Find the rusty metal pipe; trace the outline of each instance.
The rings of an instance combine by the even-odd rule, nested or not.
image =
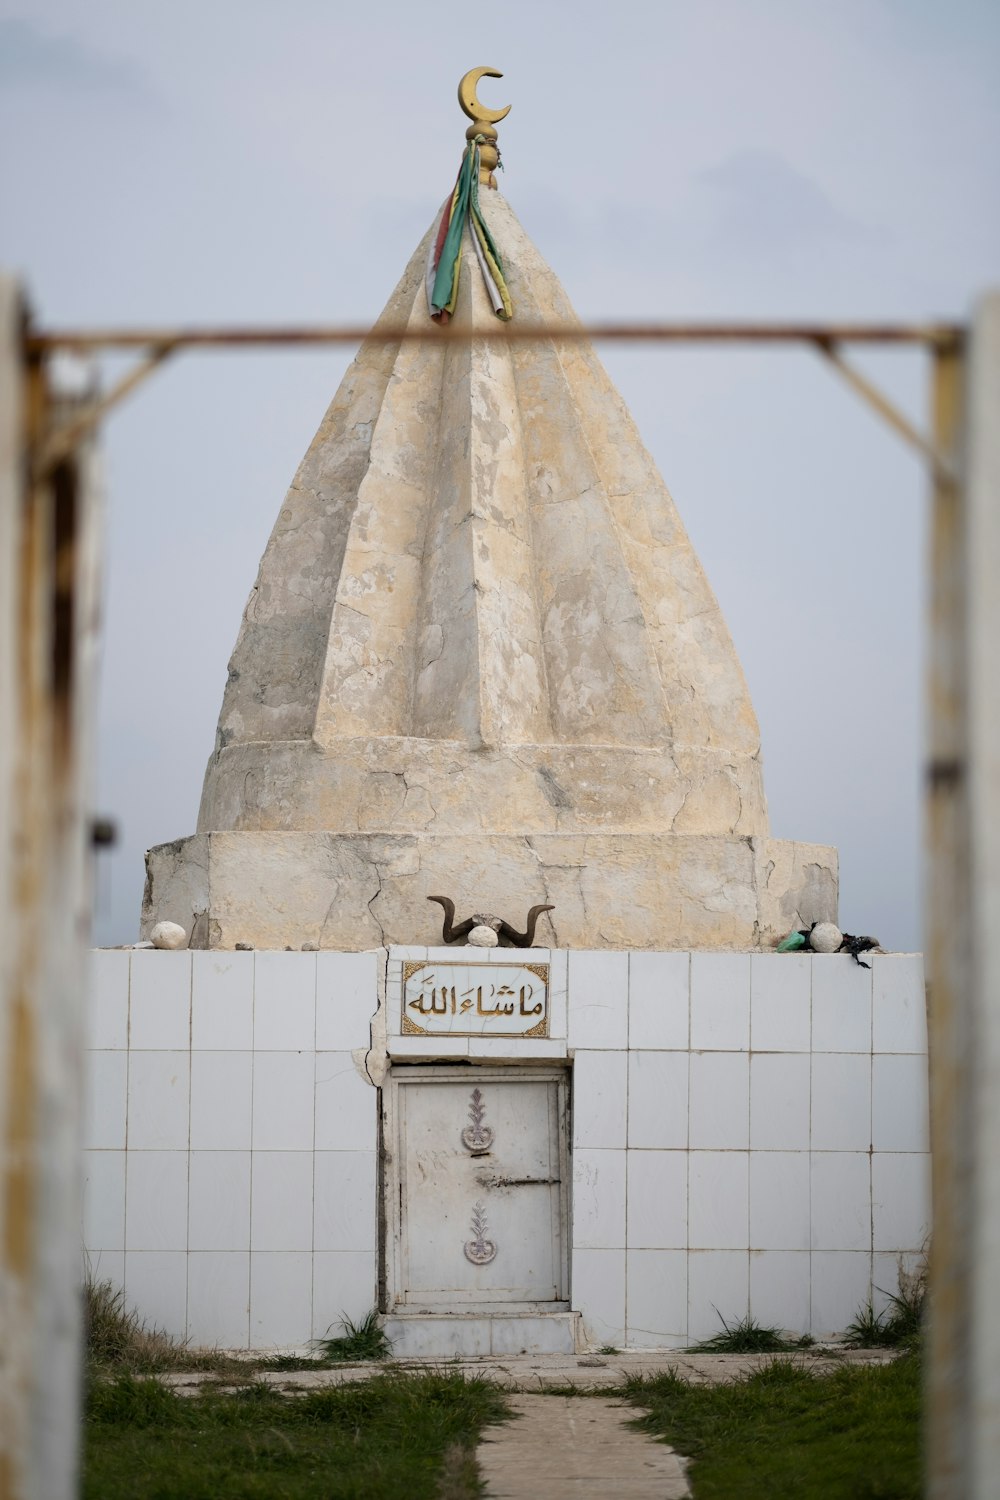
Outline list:
[[[832,342],[921,346],[940,350],[957,346],[963,337],[962,326],[953,323],[903,324],[754,324],[652,323],[534,324],[521,320],[483,330],[438,325],[428,320],[426,326],[311,326],[101,329],[27,330],[24,352],[32,358],[58,351],[124,350],[154,346],[197,349],[358,344],[370,338],[389,343],[486,340],[497,345],[551,338],[562,342],[691,343],[828,344]]]

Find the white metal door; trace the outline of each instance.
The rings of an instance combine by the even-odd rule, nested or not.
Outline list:
[[[568,1093],[565,1073],[524,1069],[455,1070],[425,1067],[393,1070],[391,1092],[395,1145],[390,1176],[388,1224],[395,1240],[387,1259],[390,1306],[469,1309],[505,1304],[560,1304],[566,1297],[566,1122]]]

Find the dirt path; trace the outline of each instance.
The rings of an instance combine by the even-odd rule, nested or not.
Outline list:
[[[508,1424],[488,1428],[475,1454],[490,1500],[608,1500],[682,1500],[690,1494],[682,1461],[669,1447],[627,1427],[636,1410],[616,1401],[540,1395],[514,1395],[510,1399],[516,1418]]]

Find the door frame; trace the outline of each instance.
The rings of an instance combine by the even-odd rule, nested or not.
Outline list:
[[[400,1136],[402,1117],[398,1091],[423,1082],[477,1085],[487,1083],[543,1082],[556,1084],[557,1133],[559,1164],[557,1271],[561,1297],[550,1301],[501,1302],[497,1301],[456,1302],[452,1308],[430,1307],[425,1312],[490,1315],[525,1312],[563,1312],[570,1308],[571,1171],[572,1167],[571,1065],[564,1063],[526,1061],[484,1066],[465,1063],[392,1063],[381,1088],[380,1215],[379,1278],[380,1312],[410,1316],[422,1311],[416,1303],[403,1302],[403,1163]]]

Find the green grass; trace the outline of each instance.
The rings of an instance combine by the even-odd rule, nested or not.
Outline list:
[[[311,1341],[315,1354],[265,1356],[240,1362],[244,1371],[265,1371],[288,1372],[328,1368],[336,1364],[381,1361],[390,1357],[392,1352],[391,1342],[380,1325],[378,1312],[372,1309],[360,1323],[354,1323],[347,1315],[342,1315],[343,1335],[336,1337],[328,1337]]]
[[[347,1315],[342,1315],[343,1336],[326,1339],[316,1341],[323,1362],[331,1363],[377,1361],[386,1359],[391,1353],[391,1344],[379,1323],[377,1311],[373,1310],[357,1325]]]
[[[717,1313],[723,1329],[712,1337],[693,1346],[693,1352],[730,1353],[735,1354],[785,1352],[808,1348],[814,1344],[814,1340],[808,1335],[790,1341],[782,1337],[780,1329],[760,1325],[750,1315],[730,1325]]]
[[[146,1325],[137,1312],[126,1307],[123,1292],[109,1280],[97,1281],[87,1278],[83,1290],[83,1313],[85,1346],[88,1365],[96,1371],[150,1373],[199,1367],[201,1362],[163,1331]],[[212,1366],[228,1363],[237,1368],[237,1362],[213,1357]]]
[[[920,1343],[925,1302],[925,1292],[922,1287],[915,1291],[902,1284],[898,1294],[888,1294],[888,1306],[876,1314],[871,1301],[861,1308],[845,1332],[843,1343],[850,1347],[865,1348],[916,1348]]]
[[[126,1307],[123,1292],[110,1281],[86,1280],[84,1286],[84,1321],[87,1364],[96,1374],[154,1374],[172,1371],[200,1371],[247,1380],[257,1371],[290,1372],[328,1367],[338,1363],[380,1361],[390,1357],[391,1345],[380,1325],[377,1312],[373,1310],[357,1324],[345,1315],[342,1319],[343,1335],[314,1341],[312,1355],[279,1355],[240,1359],[211,1349],[191,1349],[157,1328],[148,1326],[134,1309]]]
[[[830,1375],[815,1375],[788,1361],[778,1361],[740,1381],[717,1386],[690,1386],[672,1374],[628,1383],[628,1400],[648,1410],[637,1424],[692,1459],[690,1478],[695,1500],[917,1500],[921,1493],[920,1429],[921,1383],[918,1355],[908,1354],[885,1366],[843,1366]]]
[[[411,1376],[385,1374],[364,1382],[288,1397],[258,1384],[231,1395],[208,1390],[197,1396],[179,1396],[158,1381],[129,1375],[92,1381],[86,1406],[83,1500],[335,1500],[411,1500],[464,1499],[482,1494],[472,1453],[484,1424],[506,1416],[504,1397],[492,1386],[454,1374]]]

